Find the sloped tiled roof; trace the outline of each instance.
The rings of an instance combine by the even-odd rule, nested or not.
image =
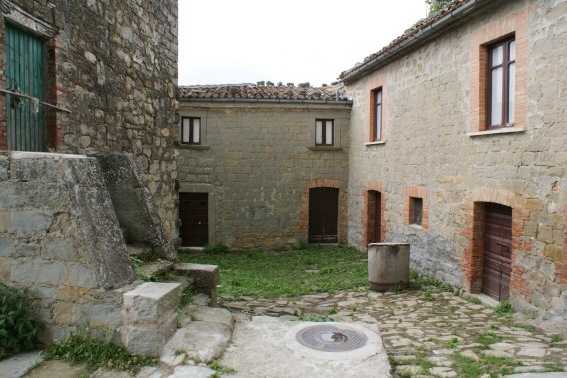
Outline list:
[[[479,6],[497,2],[493,0],[453,0],[448,3],[440,10],[432,14],[426,18],[418,22],[389,44],[376,53],[366,57],[362,63],[358,63],[350,69],[342,72],[339,77],[340,79],[347,80],[354,75],[374,63],[378,60],[389,55],[394,50],[408,42],[413,42],[419,34],[423,34],[423,32],[439,32],[441,27],[433,28],[441,20],[454,15],[454,12],[469,5]]]
[[[291,84],[284,85],[280,83],[277,84],[260,82],[256,84],[247,83],[241,84],[202,85],[188,86],[179,86],[179,98],[181,101],[186,100],[208,100],[212,101],[217,100],[250,101],[258,102],[265,101],[285,101],[332,102],[337,102],[337,89],[339,89],[338,96],[338,101],[343,102],[349,102],[344,91],[340,87],[335,85],[319,87],[312,87],[307,83],[297,85]]]

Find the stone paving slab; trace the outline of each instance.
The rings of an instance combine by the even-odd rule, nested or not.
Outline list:
[[[281,298],[274,300],[251,299],[236,301],[230,297],[220,297],[220,304],[235,313],[239,312],[250,315],[288,316],[290,307],[305,320],[314,317],[346,322],[360,321],[378,326],[388,355],[394,362],[394,376],[404,374],[414,376],[458,377],[454,359],[459,355],[466,357],[471,361],[481,361],[491,355],[507,358],[514,373],[537,372],[541,374],[546,371],[567,367],[567,332],[564,324],[554,324],[540,320],[536,321],[517,313],[514,317],[497,317],[492,309],[484,304],[477,304],[450,292],[438,292],[433,288],[431,295],[424,296],[424,291],[409,290],[396,293],[392,292],[378,293],[363,289],[339,291],[333,294],[319,294],[293,298]],[[417,369],[418,361],[427,361],[433,366]],[[551,342],[554,334],[562,334],[562,341]]]
[[[271,317],[255,317],[251,320],[242,317],[237,320],[232,342],[220,360],[222,365],[252,377],[283,378],[326,377],[326,378],[367,377],[383,378],[391,377],[389,364],[376,328],[372,326],[360,323],[326,323],[339,327],[351,327],[365,333],[368,337],[368,342],[364,347],[348,351],[334,352],[320,351],[309,348],[300,344],[295,338],[300,328],[324,323],[284,321]]]
[[[17,355],[10,357],[0,361],[0,378],[19,378],[39,364],[43,361],[40,351],[33,351],[31,352],[21,353]]]

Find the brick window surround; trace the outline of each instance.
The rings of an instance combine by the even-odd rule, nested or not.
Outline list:
[[[387,91],[386,86],[387,82],[387,78],[385,74],[380,74],[371,77],[366,85],[368,100],[368,116],[367,135],[366,137],[367,143],[378,143],[385,142],[387,137],[387,116],[388,112],[387,105]],[[379,89],[381,93],[381,134],[379,140],[375,140],[375,126],[376,118],[375,120],[376,113],[375,109],[376,105],[376,94]]]
[[[361,211],[361,218],[363,221],[363,230],[362,241],[363,245],[361,247],[366,248],[371,241],[372,229],[376,224],[376,222],[380,222],[380,242],[385,242],[386,224],[385,217],[384,215],[386,207],[386,195],[384,191],[384,187],[381,182],[375,181],[367,182],[366,187],[360,192],[363,199],[363,207]],[[381,213],[379,219],[371,219],[373,213],[369,209],[374,208],[376,204],[372,203],[377,198],[372,196],[373,191],[375,193],[380,193],[380,197],[381,201],[380,205]]]
[[[528,22],[529,8],[523,10],[483,26],[472,33],[471,38],[471,67],[470,132],[482,132],[487,131],[488,103],[487,83],[488,55],[487,47],[500,40],[507,38],[515,38],[516,43],[515,82],[515,121],[513,129],[524,130],[526,126],[527,112],[527,61],[528,39]]]
[[[407,186],[405,192],[405,201],[404,220],[404,224],[410,225],[412,220],[412,213],[413,211],[411,198],[418,198],[422,199],[422,211],[421,226],[423,230],[429,230],[428,219],[428,198],[427,187],[419,186]]]

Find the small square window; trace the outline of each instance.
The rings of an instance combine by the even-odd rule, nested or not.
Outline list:
[[[315,144],[318,146],[334,146],[334,120],[324,119],[317,119],[315,127]]]
[[[423,199],[416,197],[410,197],[409,206],[409,223],[412,224],[422,226],[423,218]]]
[[[192,144],[196,145],[201,144],[201,119],[197,117],[182,117],[181,122],[181,143],[186,144]]]

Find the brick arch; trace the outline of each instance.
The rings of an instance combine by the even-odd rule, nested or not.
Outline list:
[[[529,285],[523,277],[526,269],[516,264],[518,254],[531,252],[531,239],[524,237],[524,223],[529,218],[531,213],[537,209],[542,202],[538,199],[531,199],[517,193],[502,189],[481,187],[472,189],[467,192],[463,212],[463,217],[467,228],[461,235],[468,239],[468,246],[465,250],[464,257],[459,262],[464,272],[463,288],[470,292],[480,292],[482,288],[484,245],[484,203],[494,203],[507,206],[512,208],[512,270],[510,288],[510,296],[519,296],[530,302],[530,290]]]
[[[386,206],[386,198],[383,184],[378,181],[368,181],[365,188],[362,189],[361,194],[363,201],[363,206],[361,210],[361,218],[363,221],[363,228],[362,243],[361,247],[366,250],[369,240],[369,227],[371,223],[369,217],[368,211],[369,203],[369,191],[375,191],[380,192],[381,196],[381,212],[380,221],[382,233],[381,232],[380,242],[384,242],[385,238],[386,224],[384,214]]]
[[[338,243],[342,244],[346,242],[346,229],[347,207],[347,193],[343,181],[338,179],[326,179],[320,178],[307,180],[305,189],[300,197],[299,222],[300,235],[304,240],[308,240],[309,222],[309,190],[313,188],[334,188],[339,189],[338,228]]]

